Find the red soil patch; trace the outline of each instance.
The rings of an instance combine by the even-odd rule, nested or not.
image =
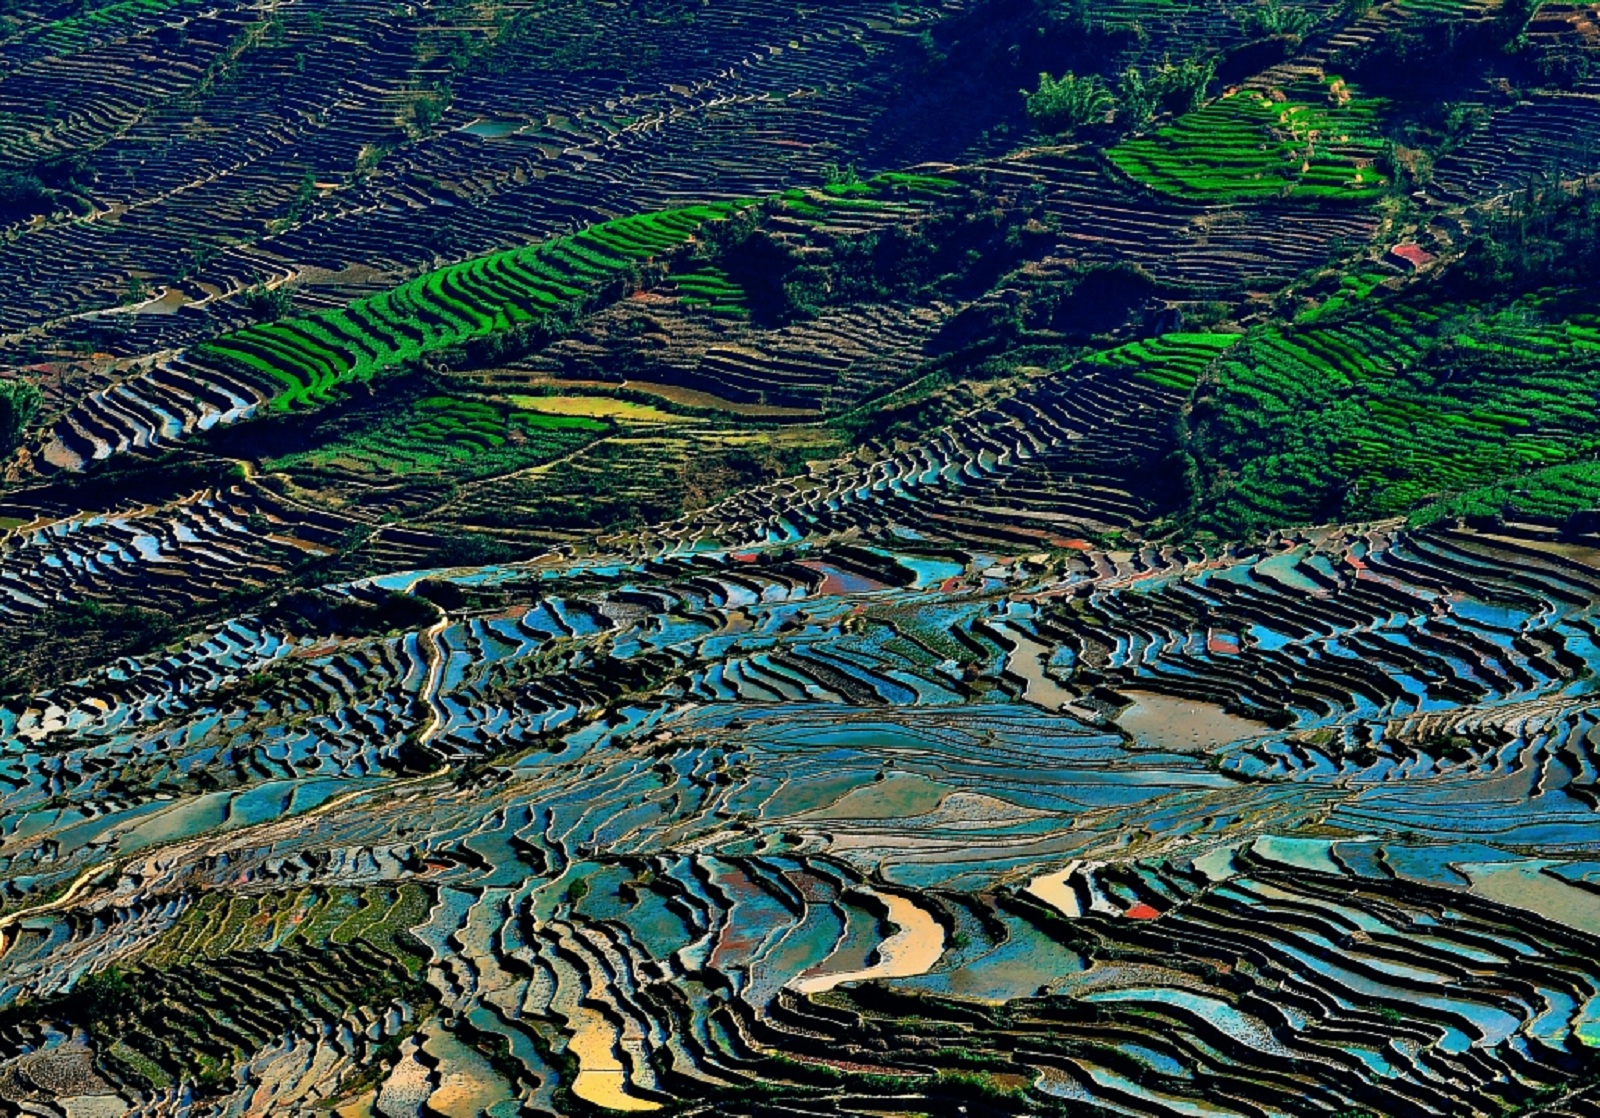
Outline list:
[[[818,591],[819,595],[836,595],[864,593],[886,589],[886,584],[866,576],[843,570],[821,561],[807,560],[797,564],[823,575],[823,581]]]
[[[1390,261],[1409,271],[1419,271],[1434,261],[1435,257],[1420,246],[1414,243],[1394,245],[1388,252]]]
[[[1238,655],[1240,651],[1239,641],[1238,637],[1232,634],[1218,633],[1210,633],[1207,640],[1207,650],[1211,653],[1223,655]]]

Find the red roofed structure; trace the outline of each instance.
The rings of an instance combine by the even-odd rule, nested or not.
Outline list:
[[[1435,260],[1435,256],[1413,242],[1394,246],[1387,253],[1389,261],[1408,271],[1419,271]]]

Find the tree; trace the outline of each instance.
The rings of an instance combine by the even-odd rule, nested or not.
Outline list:
[[[425,94],[417,98],[413,103],[411,111],[411,123],[416,135],[427,136],[444,116],[449,108],[451,98],[448,89]]]
[[[1079,77],[1069,71],[1057,80],[1046,73],[1040,73],[1037,88],[1032,92],[1025,92],[1027,113],[1031,121],[1042,131],[1059,134],[1102,121],[1115,108],[1115,100],[1102,79],[1095,75]]]
[[[1118,86],[1119,119],[1135,128],[1143,126],[1157,111],[1179,113],[1197,107],[1204,99],[1209,88],[1215,79],[1216,58],[1203,59],[1191,57],[1175,64],[1165,56],[1160,63],[1142,70],[1131,66],[1121,76]]]
[[[1310,9],[1285,6],[1281,0],[1266,0],[1266,3],[1257,3],[1235,14],[1235,19],[1246,34],[1254,36],[1287,36],[1298,39],[1303,37],[1316,25],[1317,17]]]
[[[241,292],[239,296],[240,304],[262,321],[276,321],[290,314],[293,308],[293,290],[283,284],[277,287],[269,288],[262,284],[258,284]]]
[[[853,164],[847,164],[842,167],[834,163],[827,163],[822,169],[825,185],[852,185],[861,182],[859,173]]]
[[[25,429],[37,413],[41,400],[41,395],[37,387],[30,382],[18,380],[0,381],[0,458],[8,457],[20,445]]]
[[[0,176],[0,218],[10,219],[47,211],[49,207],[49,192],[38,176],[31,173],[11,172]]]

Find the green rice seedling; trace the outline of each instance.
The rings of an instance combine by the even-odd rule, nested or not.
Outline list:
[[[1131,179],[1159,193],[1201,200],[1263,199],[1282,196],[1347,200],[1374,197],[1384,181],[1371,164],[1383,148],[1374,131],[1380,103],[1357,98],[1340,78],[1330,78],[1321,83],[1305,82],[1273,95],[1251,89],[1226,96],[1185,114],[1152,135],[1125,140],[1105,153],[1112,165]]]
[[[1457,508],[1477,508],[1504,478],[1591,460],[1600,449],[1600,427],[1592,405],[1600,391],[1600,362],[1590,356],[1592,319],[1583,300],[1536,294],[1492,310],[1468,303],[1427,305],[1402,301],[1328,324],[1260,331],[1218,363],[1215,387],[1197,401],[1193,422],[1201,452],[1226,479],[1207,516],[1216,527],[1236,531],[1274,523],[1411,514],[1445,517]],[[1450,493],[1479,494],[1454,505]]]
[[[1215,358],[1243,337],[1238,333],[1187,333],[1179,332],[1133,342],[1094,354],[1086,360],[1090,364],[1129,369],[1138,380],[1186,394],[1193,388],[1199,376]]]
[[[536,245],[447,266],[337,310],[240,330],[198,348],[199,355],[261,373],[280,386],[269,406],[280,411],[325,404],[346,382],[365,379],[436,350],[512,329],[577,301],[607,281],[623,275],[636,262],[683,245],[709,221],[721,219],[741,207],[739,203],[719,203],[618,219]],[[735,292],[718,290],[714,302],[730,309],[739,303]]]

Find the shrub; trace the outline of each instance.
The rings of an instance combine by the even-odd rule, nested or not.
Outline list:
[[[1237,15],[1236,19],[1245,34],[1260,36],[1288,36],[1296,38],[1304,37],[1318,21],[1316,15],[1308,9],[1285,6],[1281,0],[1267,0],[1267,2],[1253,4]]]
[[[1129,67],[1119,79],[1117,94],[1119,118],[1134,127],[1142,125],[1157,112],[1181,112],[1194,109],[1202,103],[1216,76],[1216,60],[1190,57],[1176,64],[1165,58],[1159,64],[1144,69]]]
[[[0,381],[0,459],[9,456],[20,444],[27,426],[36,415],[42,399],[39,389],[30,382],[19,380]]]
[[[1095,75],[1081,77],[1069,72],[1057,79],[1044,72],[1039,75],[1037,89],[1025,93],[1027,114],[1036,127],[1047,133],[1060,134],[1103,121],[1115,107],[1115,99],[1101,78]]]

